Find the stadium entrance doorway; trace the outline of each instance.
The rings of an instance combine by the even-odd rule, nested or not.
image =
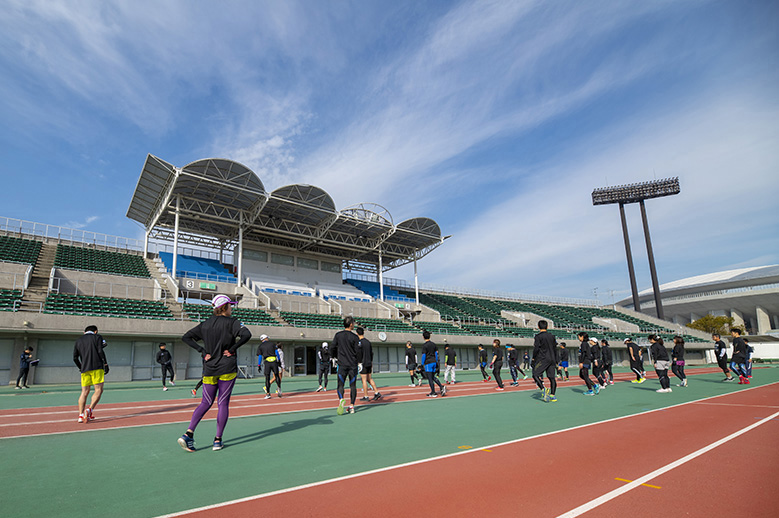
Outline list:
[[[317,373],[317,369],[316,348],[312,346],[295,346],[294,351],[294,355],[293,376],[304,375],[312,375]]]

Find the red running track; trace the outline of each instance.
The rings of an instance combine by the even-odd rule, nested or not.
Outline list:
[[[730,512],[754,517],[779,515],[775,506],[779,485],[776,469],[779,453],[775,445],[779,435],[779,384],[773,384],[655,411],[405,465],[278,492],[177,515],[204,517],[253,516],[266,509],[285,510],[298,517],[319,517],[331,512],[343,516],[403,516],[420,513],[430,517],[515,516],[552,517],[561,515],[659,469],[756,423],[761,425],[681,465],[581,515],[586,516],[722,516]]]
[[[6,410],[0,411],[0,438],[4,438],[87,431],[188,422],[194,409],[199,404],[200,398],[126,403],[100,403],[95,412],[96,419],[87,424],[77,424],[77,406]],[[266,401],[263,395],[246,395],[233,397],[230,406],[230,418],[336,408],[338,400],[334,389],[327,392],[301,392],[285,394],[283,398],[274,397]],[[412,401],[431,400],[425,396],[429,387],[425,383],[420,387],[392,387],[380,388],[383,397],[379,403],[383,404]],[[447,385],[448,397],[460,397],[494,393],[496,386],[494,382],[485,383],[478,381]],[[506,384],[506,391],[529,390],[537,389],[531,378],[520,382],[519,388]],[[702,368],[689,371],[689,375],[705,374],[719,372],[718,368]],[[626,372],[614,376],[616,382],[634,380],[634,375]],[[572,377],[569,382],[558,382],[559,386],[577,386],[581,384],[581,379]],[[216,418],[216,404],[203,419],[208,420]],[[102,398],[110,397],[110,386]],[[362,391],[358,390],[358,406]]]

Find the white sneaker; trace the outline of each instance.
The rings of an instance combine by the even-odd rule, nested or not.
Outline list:
[[[167,391],[169,389],[167,387],[163,387],[163,391]]]
[[[410,384],[409,387],[415,387],[418,385],[412,384]]]
[[[170,381],[171,385],[174,386],[175,386],[175,383],[172,381]]]
[[[323,387],[320,385],[316,390],[316,392],[318,392],[322,391]]]

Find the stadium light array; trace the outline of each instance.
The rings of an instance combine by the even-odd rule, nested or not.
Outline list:
[[[611,187],[598,188],[592,191],[592,195],[593,205],[598,205],[618,203],[626,204],[629,203],[636,203],[642,200],[678,194],[680,193],[680,187],[678,177],[672,178],[638,183]]]

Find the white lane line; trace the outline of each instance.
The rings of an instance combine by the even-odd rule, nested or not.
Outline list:
[[[652,413],[670,408],[679,407],[698,402],[744,392],[750,390],[768,387],[779,383],[773,382],[768,384],[739,391],[707,397],[702,399],[638,413],[572,427],[499,443],[446,454],[434,457],[376,469],[279,490],[225,502],[158,516],[157,518],[173,518],[199,512],[211,510],[232,505],[261,499],[277,495],[352,479],[364,476],[454,457],[480,452],[484,449],[491,449],[544,437],[552,436],[570,431],[582,429],[601,424],[618,421],[629,418]],[[761,423],[755,423],[753,428]]]
[[[574,518],[592,510],[597,507],[635,488],[708,452],[734,439],[779,416],[779,412],[777,412],[759,421],[696,451],[614,490],[588,502],[572,510],[558,516],[558,518]]]

